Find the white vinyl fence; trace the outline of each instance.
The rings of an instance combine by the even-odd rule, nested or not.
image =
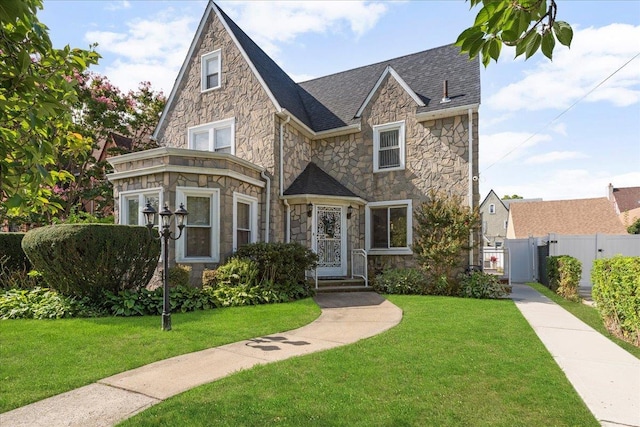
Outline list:
[[[579,260],[582,264],[582,278],[579,286],[586,288],[592,287],[590,274],[594,259],[609,258],[616,255],[633,256],[640,256],[640,235],[607,235],[603,234],[589,235],[560,235],[552,233],[543,238],[511,239],[505,240],[505,247],[509,248],[511,259],[511,281],[516,282],[539,281],[538,267],[539,263],[546,263],[546,259],[538,259],[537,246],[549,245],[549,256],[569,255]]]

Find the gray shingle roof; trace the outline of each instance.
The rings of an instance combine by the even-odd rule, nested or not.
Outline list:
[[[284,191],[284,195],[302,195],[307,194],[332,196],[353,197],[359,197],[352,192],[314,163],[310,162],[305,169],[294,181],[288,189]]]
[[[360,122],[354,116],[387,66],[391,66],[409,86],[425,103],[424,107],[417,107],[417,113],[426,112],[480,103],[480,77],[479,60],[470,61],[466,55],[461,55],[458,48],[452,45],[444,46],[400,57],[315,79],[297,84],[214,3],[214,7],[218,10],[230,29],[279,104],[290,112],[311,129],[317,132],[341,127]],[[448,80],[450,102],[441,104],[443,80]]]

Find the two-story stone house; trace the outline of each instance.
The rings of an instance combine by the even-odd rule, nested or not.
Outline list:
[[[184,237],[177,240],[169,258],[174,262],[191,264],[195,281],[204,268],[214,268],[243,243],[261,241],[296,241],[318,252],[320,260],[317,272],[320,278],[351,275],[352,250],[366,250],[369,268],[382,265],[405,266],[414,264],[411,247],[413,212],[433,188],[463,198],[465,204],[477,206],[479,199],[477,180],[478,158],[478,110],[480,99],[479,61],[470,61],[452,44],[300,83],[296,83],[214,3],[208,4],[154,135],[161,148],[110,158],[118,219],[123,224],[142,224],[141,209],[148,200],[158,207],[166,203],[173,208],[183,203],[189,212]]]

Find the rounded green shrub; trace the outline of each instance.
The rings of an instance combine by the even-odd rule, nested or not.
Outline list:
[[[23,238],[22,247],[35,269],[39,271],[48,285],[62,294],[99,299],[104,291],[116,292],[129,289],[137,290],[147,286],[157,266],[160,250],[160,242],[152,237],[146,227],[106,224],[63,224],[43,227],[29,231]]]
[[[510,292],[510,288],[508,285],[501,283],[497,276],[479,271],[475,271],[462,277],[460,288],[460,296],[466,298],[489,299],[497,299],[506,297]]]
[[[376,292],[387,294],[395,294],[416,295],[425,294],[427,280],[424,274],[420,269],[414,268],[403,268],[399,269],[387,269],[377,276],[373,283],[373,287]]]

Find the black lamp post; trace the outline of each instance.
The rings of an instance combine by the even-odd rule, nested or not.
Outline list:
[[[171,312],[169,296],[168,271],[168,245],[169,239],[176,240],[180,238],[185,227],[184,220],[188,213],[184,208],[182,202],[174,214],[169,208],[166,203],[159,214],[161,219],[161,227],[158,238],[162,240],[163,264],[163,301],[162,324],[162,328],[165,332],[171,330]],[[156,211],[149,202],[142,211],[145,217],[146,225],[150,232],[154,226]],[[170,228],[171,218],[175,213],[176,221],[179,232],[178,237],[173,237]]]

